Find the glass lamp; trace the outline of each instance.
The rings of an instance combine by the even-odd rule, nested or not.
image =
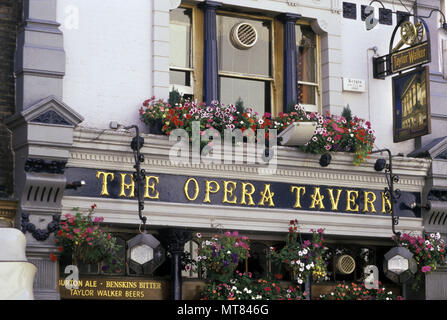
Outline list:
[[[412,278],[417,271],[417,264],[413,257],[413,255],[410,251],[403,247],[394,247],[386,253],[384,257],[384,272],[387,277],[391,280],[396,283],[402,284],[406,282]]]
[[[151,274],[164,262],[165,258],[165,251],[158,240],[150,234],[145,233],[141,233],[129,240],[127,244],[128,248],[127,250],[128,264],[128,268],[137,273],[138,274]]]

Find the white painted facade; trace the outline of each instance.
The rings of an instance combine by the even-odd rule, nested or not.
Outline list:
[[[107,129],[111,119],[128,125],[136,123],[141,124],[137,111],[142,102],[150,96],[168,98],[169,85],[169,1],[132,0],[130,5],[123,6],[122,1],[80,0],[75,2],[70,0],[60,0],[57,4],[57,18],[64,35],[64,47],[66,55],[66,71],[63,83],[63,101],[81,113],[85,119],[81,126],[103,129]],[[322,110],[339,115],[344,107],[349,105],[353,114],[370,121],[377,136],[376,143],[379,148],[391,148],[393,152],[407,154],[415,148],[414,140],[397,143],[392,142],[392,105],[391,76],[384,80],[374,79],[372,73],[372,56],[387,54],[391,35],[396,23],[396,17],[393,13],[393,25],[378,24],[374,29],[367,31],[361,18],[360,5],[368,5],[370,1],[354,1],[357,5],[357,20],[343,18],[342,1],[337,0],[325,1],[246,0],[242,1],[221,1],[226,5],[264,10],[276,14],[284,12],[300,13],[304,18],[316,19],[312,27],[321,37],[321,48]],[[366,87],[365,92],[350,92],[342,90],[342,78],[364,79]],[[436,43],[430,68],[432,73],[442,73],[442,59],[435,51],[442,47],[442,39],[437,39],[437,29],[431,37]],[[385,5],[395,11],[405,11],[405,7],[385,0]],[[405,6],[412,7],[412,1],[405,1]],[[377,3],[373,5],[378,9],[381,5]],[[434,130],[441,129],[435,124]]]

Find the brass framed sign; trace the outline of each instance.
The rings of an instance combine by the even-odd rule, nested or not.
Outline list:
[[[422,43],[396,52],[391,55],[391,72],[395,73],[426,63],[430,62],[430,49],[429,45],[427,41]]]
[[[400,142],[431,133],[430,108],[429,75],[429,71],[428,67],[422,67],[392,78],[393,104],[393,138],[394,142]]]
[[[164,280],[155,280],[127,277],[107,277],[81,276],[80,280],[68,280],[60,279],[58,282],[59,291],[62,299],[86,299],[99,300],[104,299],[127,300],[161,300],[169,298],[169,283]]]

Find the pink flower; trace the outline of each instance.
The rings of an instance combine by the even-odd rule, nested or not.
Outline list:
[[[234,231],[233,234],[233,236],[237,237],[238,235],[238,231]]]
[[[77,234],[81,231],[80,230],[79,228],[76,228],[72,231],[75,231],[73,232]]]
[[[333,122],[331,125],[334,130],[340,133],[344,133],[344,130],[340,128],[338,128],[337,124]]]
[[[421,270],[423,273],[430,272],[431,271],[431,267],[429,266],[423,266],[421,269]]]

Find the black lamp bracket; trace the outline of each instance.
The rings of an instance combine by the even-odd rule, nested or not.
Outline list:
[[[436,8],[433,9],[432,8],[428,16],[423,16],[408,12],[406,12],[407,17],[408,16],[412,16],[418,19],[429,19],[432,15],[435,12],[439,12],[441,15],[443,19],[442,26],[443,29],[447,29],[447,23],[446,18],[443,12],[440,10]],[[385,7],[383,3],[379,0],[374,0],[369,3],[370,7],[374,2],[379,2],[383,9],[385,9]],[[397,15],[399,13],[396,11],[391,11],[392,13]]]
[[[144,210],[144,201],[141,194],[141,187],[142,183],[145,179],[146,173],[145,169],[141,169],[140,163],[144,163],[144,155],[140,151],[144,144],[144,138],[140,136],[139,129],[138,125],[133,125],[123,128],[127,130],[134,128],[136,132],[135,136],[131,142],[131,148],[133,151],[134,159],[135,163],[134,168],[136,170],[133,174],[133,178],[136,183],[136,192],[138,199],[138,211],[139,217],[142,222],[143,226],[143,231],[148,217],[142,215],[142,211]]]
[[[397,225],[399,221],[399,217],[394,215],[394,204],[396,200],[400,198],[402,192],[398,189],[394,190],[394,183],[398,183],[399,179],[399,175],[393,174],[392,159],[392,155],[390,149],[381,149],[370,152],[373,154],[376,153],[388,152],[388,162],[385,167],[385,175],[387,186],[384,190],[384,196],[391,202],[391,206],[387,208],[388,213],[390,213],[392,218],[392,230],[393,234],[399,238],[401,233],[395,231],[395,225]]]

